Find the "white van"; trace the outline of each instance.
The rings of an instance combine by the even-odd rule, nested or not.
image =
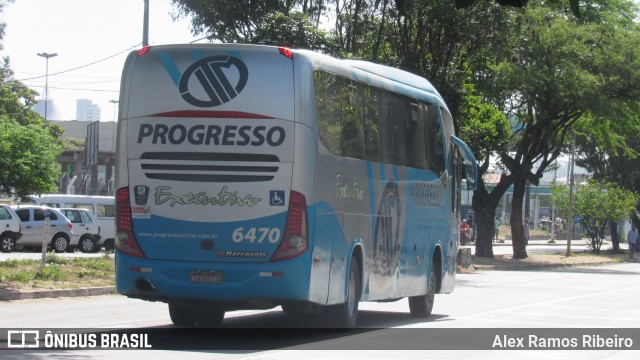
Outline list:
[[[39,205],[43,205],[55,208],[82,208],[88,210],[97,217],[100,224],[101,232],[101,237],[98,248],[93,251],[98,251],[102,246],[107,250],[113,250],[115,235],[115,198],[111,196],[70,195],[64,194],[43,194],[41,195],[32,195],[28,197]]]

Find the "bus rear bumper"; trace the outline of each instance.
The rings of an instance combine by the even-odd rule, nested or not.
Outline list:
[[[128,256],[116,250],[116,289],[118,293],[131,297],[154,301],[173,302],[214,302],[228,304],[236,308],[266,308],[279,305],[283,301],[306,301],[309,297],[309,262],[305,255],[287,261],[268,263],[212,263],[141,259]],[[210,277],[205,276],[204,283],[194,282],[202,279],[193,274],[210,274],[216,272],[214,283]]]

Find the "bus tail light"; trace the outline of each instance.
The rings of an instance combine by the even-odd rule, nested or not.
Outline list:
[[[293,53],[289,48],[283,47],[279,47],[278,49],[281,55],[282,55],[292,60],[293,60]]]
[[[132,216],[130,201],[129,189],[127,187],[118,189],[116,196],[116,229],[117,231],[115,244],[118,250],[128,255],[141,258],[145,257],[137,242],[133,233]]]
[[[308,221],[306,199],[301,193],[290,191],[288,214],[284,234],[282,241],[271,260],[278,261],[289,259],[300,255],[306,251],[309,247],[308,240]]]

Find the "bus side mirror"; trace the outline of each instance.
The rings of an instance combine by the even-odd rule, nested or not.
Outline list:
[[[465,170],[466,186],[468,190],[475,190],[477,186],[478,166],[475,158],[469,147],[461,140],[455,136],[451,135],[451,139],[455,146],[459,149],[462,156],[464,160],[463,162]]]

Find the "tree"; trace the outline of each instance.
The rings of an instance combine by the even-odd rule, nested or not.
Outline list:
[[[244,0],[238,1],[178,0],[172,0],[173,4],[177,7],[178,13],[175,17],[191,15],[194,34],[205,34],[210,39],[230,43],[246,43],[270,45],[279,45],[317,50],[325,49],[327,45],[324,31],[319,29],[320,15],[324,9],[325,2],[309,0],[279,0],[257,1]]]
[[[593,252],[600,253],[606,227],[610,221],[617,222],[628,218],[635,208],[638,201],[638,194],[624,189],[614,184],[602,184],[595,181],[591,181],[584,184],[578,184],[574,197],[574,214],[580,218],[580,223],[585,229],[591,240],[591,248]],[[566,186],[552,186],[553,199],[558,213],[566,217],[568,213],[568,190]]]
[[[9,59],[4,57],[0,72],[0,155],[0,193],[22,197],[35,192],[52,192],[59,177],[60,170],[57,161],[57,157],[62,151],[59,138],[64,130],[57,124],[45,123],[41,116],[31,109],[35,102],[35,97],[37,93],[29,89],[21,83],[13,79],[13,73],[9,66]]]
[[[459,118],[461,137],[473,152],[479,164],[478,188],[474,193],[472,203],[477,232],[476,234],[475,251],[476,256],[493,258],[492,240],[494,235],[494,215],[497,204],[501,197],[491,197],[481,176],[489,171],[492,158],[498,150],[507,148],[511,132],[511,126],[505,115],[493,106],[489,104],[483,103],[480,96],[474,95],[475,91],[473,85],[467,84],[461,113]],[[498,192],[503,190],[498,188]]]
[[[576,143],[578,155],[576,163],[587,170],[595,180],[605,183],[607,182],[614,183],[625,189],[640,194],[640,142],[636,136],[640,131],[640,123],[637,119],[637,111],[627,116],[620,116],[608,126],[611,131],[603,131],[599,125],[604,121],[594,121],[584,122],[579,130]],[[620,238],[618,232],[618,222],[610,220],[609,225],[614,252],[620,252]],[[630,215],[632,220],[640,228],[640,223],[636,211]],[[640,201],[635,208],[640,211]]]
[[[620,0],[600,0],[599,11],[584,11],[582,19],[567,18],[564,8],[539,2],[530,3],[526,10],[517,15],[512,32],[517,36],[510,43],[512,55],[501,60],[494,68],[494,73],[479,84],[479,88],[506,112],[513,121],[515,129],[509,151],[500,152],[500,160],[509,173],[500,180],[497,188],[503,188],[510,183],[514,186],[511,219],[514,258],[527,258],[522,225],[522,207],[527,182],[537,185],[546,170],[562,152],[567,136],[574,125],[587,118],[612,119],[624,109],[636,106],[640,90],[640,38],[637,25],[629,15],[638,13],[632,2]]]
[[[57,160],[57,156],[62,150],[57,141],[43,125],[22,125],[5,115],[0,115],[0,154],[0,193],[22,197],[32,193],[43,193],[52,192],[59,177],[60,169]]]

